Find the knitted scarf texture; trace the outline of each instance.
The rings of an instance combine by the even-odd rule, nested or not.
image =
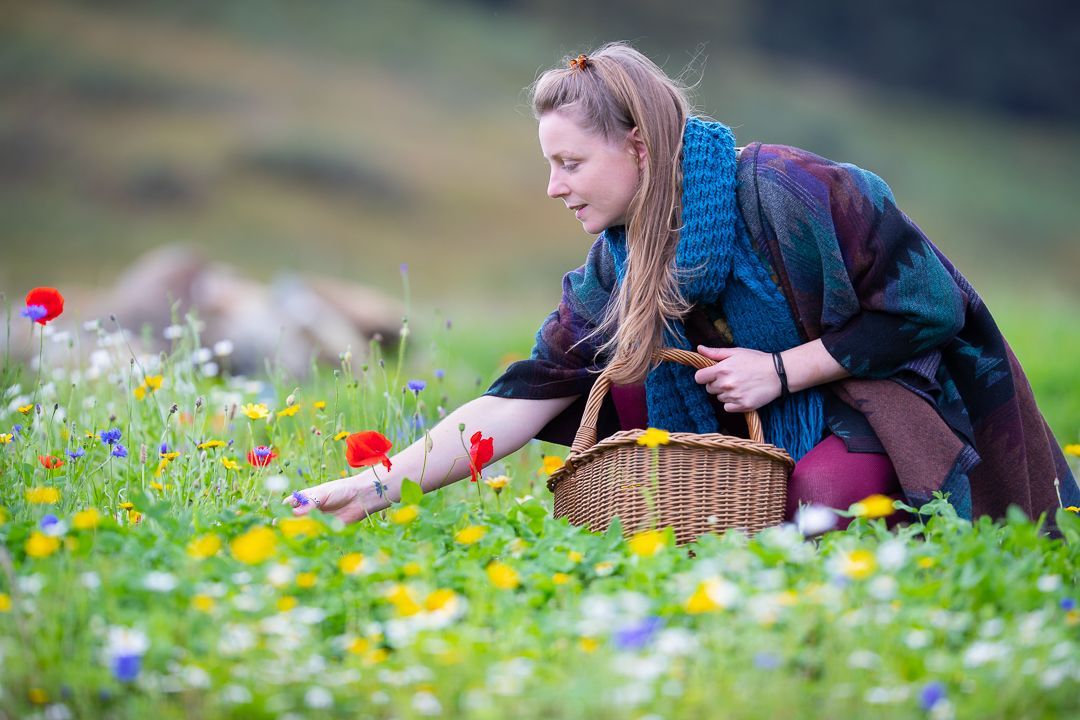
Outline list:
[[[802,343],[788,303],[771,276],[765,261],[755,251],[736,204],[736,155],[734,134],[725,125],[692,117],[687,119],[682,152],[682,226],[674,264],[683,297],[692,304],[706,306],[720,302],[737,346],[769,352],[782,351]],[[666,361],[650,371],[645,383],[649,425],[673,431],[713,433],[720,429],[704,387],[694,381],[694,369]],[[821,439],[825,425],[822,395],[812,388],[759,408],[766,441],[783,448],[797,461]],[[617,284],[624,280],[628,255],[624,226],[608,228],[604,234],[615,260]],[[666,345],[693,351],[681,321],[674,320],[665,335]]]

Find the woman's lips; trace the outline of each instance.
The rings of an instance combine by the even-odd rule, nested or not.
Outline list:
[[[587,205],[580,205],[582,206],[578,206],[575,210],[575,216],[578,220],[579,219],[581,218],[581,214]]]

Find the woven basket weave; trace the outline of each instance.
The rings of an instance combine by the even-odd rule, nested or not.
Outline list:
[[[784,450],[764,442],[761,422],[756,412],[745,413],[751,440],[720,434],[670,433],[670,441],[654,450],[636,443],[645,430],[621,431],[596,443],[596,423],[600,407],[611,384],[607,370],[600,375],[590,393],[577,435],[563,467],[551,475],[547,486],[554,494],[554,516],[568,518],[571,523],[603,532],[617,515],[627,535],[651,527],[673,527],[678,544],[689,542],[703,534],[737,528],[753,533],[782,521],[786,501],[787,483],[794,461]],[[700,369],[710,366],[715,362],[697,353],[667,348],[656,351],[653,359],[678,362]]]

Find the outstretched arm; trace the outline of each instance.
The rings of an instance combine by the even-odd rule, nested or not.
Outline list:
[[[317,508],[350,523],[387,508],[392,501],[399,500],[402,480],[407,478],[419,483],[425,492],[442,487],[469,475],[469,460],[462,443],[459,425],[464,423],[466,439],[478,430],[493,438],[494,461],[514,452],[535,436],[547,423],[574,402],[576,397],[545,399],[512,399],[486,395],[468,402],[451,413],[430,431],[430,449],[426,449],[426,438],[421,438],[391,458],[392,469],[385,473],[380,465],[374,470],[366,469],[355,475],[310,487],[299,493],[312,501],[300,506],[294,495],[284,501],[294,507],[294,515],[303,515]]]

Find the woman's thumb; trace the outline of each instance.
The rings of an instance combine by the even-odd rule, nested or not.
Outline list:
[[[698,353],[713,360],[720,361],[732,356],[737,348],[713,348],[701,345],[698,345]]]

